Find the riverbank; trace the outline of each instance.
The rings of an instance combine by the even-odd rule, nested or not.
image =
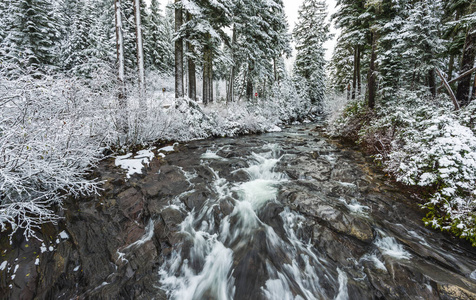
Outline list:
[[[444,96],[431,100],[422,98],[411,92],[402,92],[396,99],[377,106],[374,111],[368,110],[362,101],[350,102],[339,116],[329,123],[330,136],[358,145],[362,151],[373,158],[375,164],[381,166],[383,170],[407,188],[418,191],[421,206],[428,212],[423,219],[424,224],[440,230],[447,231],[476,245],[476,217],[474,213],[476,206],[476,130],[473,118],[475,107],[473,103],[457,112],[453,111],[449,101]]]

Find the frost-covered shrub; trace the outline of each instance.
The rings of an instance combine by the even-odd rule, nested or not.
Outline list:
[[[408,185],[428,187],[432,194],[422,206],[429,211],[424,223],[443,230],[451,231],[458,236],[467,238],[476,246],[476,137],[472,125],[473,112],[476,107],[474,103],[458,112],[454,112],[450,101],[444,97],[432,100],[420,98],[415,92],[400,91],[393,100],[377,107],[375,114],[369,121],[362,117],[366,109],[358,102],[351,102],[333,125],[338,128],[334,132],[344,137],[356,123],[360,125],[358,143],[371,145],[373,149],[366,148],[377,154],[376,158],[383,163],[386,171],[394,175],[396,180]]]
[[[100,141],[91,137],[90,124],[96,114],[91,97],[93,93],[79,82],[66,78],[45,76],[41,79],[33,79],[28,76],[10,79],[0,74],[0,209],[0,226],[2,231],[10,227],[13,233],[20,229],[24,230],[27,237],[34,235],[34,231],[43,223],[58,220],[51,205],[61,205],[63,198],[67,195],[78,196],[97,192],[99,183],[93,180],[88,180],[83,177],[101,156]]]
[[[436,115],[429,119],[417,122],[401,134],[400,146],[396,147],[389,156],[386,169],[396,175],[397,180],[406,184],[433,187],[435,191],[427,203],[422,206],[430,210],[424,221],[428,225],[445,230],[450,230],[458,235],[469,239],[476,245],[475,219],[476,199],[476,138],[474,134],[468,127],[462,125],[455,115],[448,114]]]

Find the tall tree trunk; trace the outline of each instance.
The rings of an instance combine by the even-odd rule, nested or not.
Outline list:
[[[428,71],[428,83],[429,89],[433,98],[436,96],[436,87],[435,74],[435,70],[436,69],[432,68]]]
[[[375,105],[376,87],[376,73],[375,62],[377,57],[376,50],[376,45],[377,37],[375,32],[371,32],[372,45],[371,56],[370,64],[369,69],[368,90],[368,106],[370,109],[374,109]]]
[[[212,50],[210,46],[205,46],[203,52],[203,101],[204,105],[213,102],[213,63],[212,65],[213,57]],[[207,34],[207,39],[210,40],[211,38],[210,34]]]
[[[461,74],[473,68],[476,54],[476,24],[467,29],[469,30],[466,35],[465,44],[462,57],[460,73]],[[471,79],[471,76],[466,76],[460,80],[457,89],[456,97],[460,103],[460,106],[465,106],[469,103]]]
[[[352,99],[353,101],[356,97],[357,79],[357,55],[358,53],[357,46],[355,46],[354,51],[353,71],[352,86]]]
[[[116,44],[117,54],[118,76],[118,101],[119,107],[118,122],[118,126],[121,131],[127,132],[127,127],[126,112],[127,104],[125,88],[125,81],[124,77],[125,73],[124,68],[125,63],[124,52],[124,40],[123,36],[121,11],[122,9],[121,0],[115,0],[115,18]]]
[[[175,42],[175,98],[182,98],[184,95],[184,88],[183,77],[184,73],[183,56],[183,38],[178,38]],[[183,23],[183,15],[180,0],[175,0],[176,7],[175,8],[175,29],[176,35],[181,27]]]
[[[234,52],[237,38],[236,37],[236,27],[234,24],[233,26],[232,40],[231,49],[231,55],[232,63],[230,75],[229,83],[227,91],[226,100],[228,102],[233,102],[234,100],[234,89],[235,71],[236,65]]]
[[[140,7],[140,0],[134,0],[134,6],[136,33],[137,56],[138,72],[139,94],[140,98],[141,106],[144,106],[143,99],[145,92],[145,80],[144,63],[143,42],[142,33]]]
[[[274,75],[274,82],[278,82],[279,81],[277,71],[276,58],[273,58]]]
[[[471,101],[472,101],[476,100],[476,76],[475,74],[474,79],[472,92]]]
[[[450,55],[449,65],[448,72],[448,79],[446,80],[451,81],[452,79],[453,71],[454,67],[454,63],[455,55]]]
[[[249,101],[253,99],[253,85],[252,76],[252,72],[254,68],[254,62],[250,60],[250,62],[248,66],[248,69],[246,81],[246,92],[247,100]]]
[[[356,67],[357,71],[356,72],[357,80],[357,84],[358,96],[362,95],[361,94],[362,87],[361,80],[361,55],[360,46],[357,46],[357,60]]]
[[[187,60],[188,78],[188,97],[193,100],[196,101],[196,66],[194,61],[188,56]],[[186,43],[187,51],[190,53],[194,53],[194,49],[193,45],[189,42]],[[190,13],[187,13],[187,17],[186,18],[187,22],[192,20],[192,16]]]

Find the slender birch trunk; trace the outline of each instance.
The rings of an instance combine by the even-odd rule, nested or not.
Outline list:
[[[122,131],[127,132],[127,127],[126,112],[127,104],[126,99],[125,82],[124,75],[125,73],[124,42],[122,26],[122,11],[121,0],[115,0],[115,16],[116,38],[117,59],[118,71],[118,99],[119,107],[118,122],[118,126]]]
[[[134,5],[136,32],[137,56],[138,72],[139,94],[142,107],[143,105],[143,100],[145,93],[145,80],[144,63],[143,42],[141,22],[140,5],[140,0],[134,0]]]
[[[183,98],[184,94],[184,89],[183,76],[184,72],[183,57],[183,38],[176,38],[175,45],[175,98]],[[176,35],[181,27],[183,23],[183,14],[181,6],[180,0],[175,0],[175,29]]]

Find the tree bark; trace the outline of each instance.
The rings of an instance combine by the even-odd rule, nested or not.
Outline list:
[[[251,75],[254,68],[253,62],[251,60],[248,66],[248,69],[246,81],[246,92],[247,100],[249,101],[253,99],[253,86],[252,75]]]
[[[354,51],[353,71],[352,88],[352,99],[353,101],[356,97],[357,78],[357,52],[358,54],[357,46],[355,46]]]
[[[122,26],[122,17],[121,13],[122,8],[121,4],[121,0],[115,0],[115,16],[116,46],[117,54],[118,76],[118,102],[119,106],[118,121],[118,128],[124,132],[128,130],[126,114],[127,104],[125,88],[125,81],[124,77],[125,71],[124,46],[124,42]]]
[[[212,70],[213,64],[213,57],[212,50],[210,46],[205,46],[203,52],[203,101],[204,105],[213,102],[213,68]],[[207,33],[207,39],[210,40],[211,36]]]
[[[451,81],[453,77],[452,78],[453,74],[454,64],[455,55],[450,55],[449,65],[448,72],[448,82],[450,82]]]
[[[433,98],[436,96],[436,86],[435,75],[435,71],[433,68],[428,71],[428,83],[429,89]]]
[[[466,36],[462,59],[461,64],[460,74],[473,68],[476,54],[476,25],[474,25],[469,28]],[[466,76],[460,80],[457,89],[456,97],[460,103],[460,106],[465,106],[469,103],[470,97],[471,76]]]
[[[361,55],[360,46],[357,46],[357,61],[356,66],[357,70],[356,72],[357,80],[357,84],[358,96],[362,95],[361,94],[362,85],[361,82]]]
[[[134,0],[134,7],[136,31],[137,58],[138,71],[139,94],[140,98],[141,106],[143,106],[143,98],[145,94],[145,78],[144,63],[143,42],[141,22],[140,5],[140,0]]]
[[[196,67],[195,63],[189,55],[187,59],[188,79],[188,97],[193,100],[196,101]],[[190,53],[194,53],[194,48],[189,41],[186,43],[187,51]],[[187,13],[187,17],[186,18],[187,22],[191,21],[192,17],[191,13]]]
[[[460,108],[456,97],[453,92],[449,83],[445,78],[442,73],[439,69],[436,69],[436,73],[438,74],[447,90],[452,100],[455,107],[455,110],[459,110]]]
[[[233,64],[232,63],[231,69],[229,83],[227,91],[226,101],[229,102],[233,102],[234,100],[234,90],[235,70],[235,63],[236,65],[234,54],[234,50],[236,43],[236,28],[234,24],[233,28],[232,39],[231,52],[231,56]]]
[[[370,109],[374,109],[375,105],[376,87],[376,73],[375,62],[377,57],[376,52],[376,43],[377,39],[375,31],[371,33],[372,44],[371,57],[369,69],[369,73],[368,88],[367,86],[368,92],[368,106]]]
[[[175,98],[182,98],[184,95],[184,86],[183,77],[184,73],[183,56],[183,38],[176,38],[175,45]],[[180,0],[175,0],[175,32],[177,35],[183,23],[183,15]]]

